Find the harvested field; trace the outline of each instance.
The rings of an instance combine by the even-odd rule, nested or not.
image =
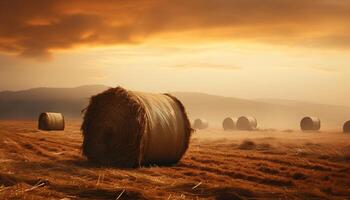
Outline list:
[[[332,132],[304,133],[297,131],[255,131],[251,132],[243,131],[227,132],[217,129],[210,129],[198,131],[192,137],[189,149],[182,160],[177,165],[164,167],[154,166],[135,169],[124,169],[99,167],[87,162],[81,153],[82,136],[80,130],[80,121],[67,121],[65,131],[55,131],[49,132],[37,130],[37,121],[0,121],[0,199],[132,199],[307,199],[350,199],[350,134]]]

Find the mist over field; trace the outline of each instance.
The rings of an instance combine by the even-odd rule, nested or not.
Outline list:
[[[257,119],[259,128],[264,129],[299,129],[299,123],[302,118],[306,116],[315,116],[320,118],[322,129],[339,130],[350,114],[350,107],[331,105],[327,105],[287,100],[262,99],[254,100],[250,100],[232,97],[226,97],[201,93],[187,92],[169,92],[177,97],[183,102],[192,121],[197,118],[203,118],[208,120],[211,127],[222,128],[222,121],[227,117],[253,116]],[[19,91],[10,91],[0,92],[0,119],[36,119],[41,112],[46,111],[58,111],[63,113],[67,118],[76,119],[81,119],[82,115],[81,111],[86,107],[91,96],[99,93],[108,88],[108,86],[98,85],[92,85],[73,88],[41,88]]]

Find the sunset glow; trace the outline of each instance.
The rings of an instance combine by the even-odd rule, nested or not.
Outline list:
[[[258,98],[272,98],[297,100],[344,105],[348,105],[350,98],[348,91],[350,83],[350,50],[350,3],[345,0],[234,0],[230,1],[222,0],[162,1],[158,0],[132,1],[103,1],[99,0],[53,1],[35,0],[36,3],[25,1],[0,1],[0,77],[1,81],[0,90],[16,90],[37,87],[69,87],[90,84],[121,85],[130,89],[161,92],[176,91],[190,91],[253,99]]]

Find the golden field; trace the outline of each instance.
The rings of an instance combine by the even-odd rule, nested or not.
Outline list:
[[[38,130],[36,121],[0,121],[0,199],[155,199],[350,199],[350,134],[323,131],[315,133],[294,131],[263,130],[250,132],[242,131],[225,132],[220,129],[212,128],[195,132],[191,139],[190,147],[184,157],[176,166],[153,166],[134,169],[121,169],[110,167],[100,167],[86,161],[81,152],[82,138],[79,121],[68,121],[65,131],[57,131],[47,132]]]

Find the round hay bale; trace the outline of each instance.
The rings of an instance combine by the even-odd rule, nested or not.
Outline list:
[[[240,130],[253,130],[257,128],[257,121],[254,117],[248,116],[242,116],[238,118],[237,123],[237,128]]]
[[[223,129],[226,130],[233,130],[237,129],[237,120],[239,119],[231,117],[228,117],[224,119],[223,124]]]
[[[320,130],[321,124],[321,122],[319,118],[315,117],[305,117],[301,120],[300,124],[301,130],[306,131],[316,131]]]
[[[183,104],[176,98],[168,94],[152,94],[128,91],[120,87],[109,89],[92,97],[88,106],[85,110],[84,120],[81,128],[83,135],[83,139],[82,150],[87,159],[98,164],[107,165],[111,165],[119,167],[137,167],[142,165],[155,164],[173,164],[178,162],[182,157],[188,148],[190,137],[193,131],[191,127]]]
[[[49,131],[54,130],[64,130],[65,126],[65,122],[64,117],[62,113],[44,112],[39,115],[38,124],[38,129],[43,130]]]
[[[345,122],[345,123],[343,127],[343,132],[346,133],[350,133],[350,121],[349,121]]]
[[[207,120],[203,119],[196,119],[193,124],[193,128],[196,129],[198,129],[199,130],[208,128],[209,124]]]

